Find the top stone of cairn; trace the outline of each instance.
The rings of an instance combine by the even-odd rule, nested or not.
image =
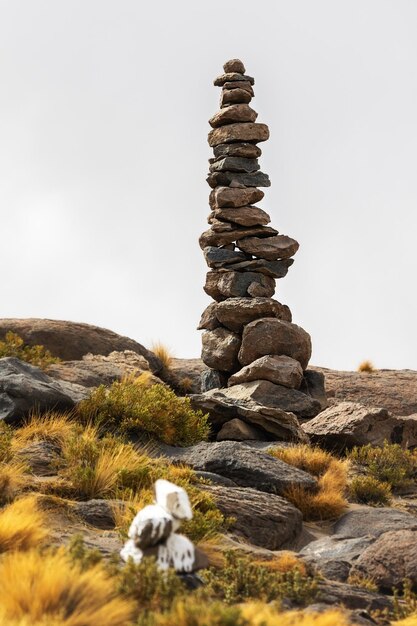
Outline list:
[[[223,67],[225,73],[235,73],[244,74],[246,70],[245,71],[245,67],[243,63],[240,59],[231,59],[224,64]]]

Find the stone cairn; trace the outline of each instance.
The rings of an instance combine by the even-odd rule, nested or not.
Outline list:
[[[208,410],[219,439],[265,439],[306,440],[297,418],[311,418],[325,406],[324,386],[319,373],[306,371],[311,354],[311,341],[308,333],[293,323],[290,309],[273,298],[276,280],[285,277],[299,247],[298,242],[269,226],[270,215],[255,205],[265,196],[259,187],[271,186],[268,175],[260,171],[258,162],[261,152],[258,144],[269,139],[269,126],[256,122],[258,114],[249,104],[254,96],[254,79],[246,75],[243,63],[236,58],[224,64],[224,74],[214,80],[214,85],[221,87],[220,109],[209,121],[212,128],[207,139],[213,150],[207,181],[212,189],[209,199],[211,212],[208,218],[210,228],[201,235],[199,242],[209,268],[204,289],[214,300],[204,312],[198,328],[205,330],[202,337],[202,360],[211,369],[202,374],[203,393],[193,397],[194,406]]]

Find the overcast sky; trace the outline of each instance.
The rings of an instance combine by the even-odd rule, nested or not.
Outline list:
[[[229,0],[172,0],[145,2],[138,0],[0,0],[0,219],[1,317],[40,317],[89,322],[123,333],[150,347],[153,341],[163,341],[178,357],[198,357],[202,338],[196,328],[201,313],[210,300],[203,291],[206,268],[197,239],[207,225],[209,187],[205,181],[210,150],[207,143],[208,119],[218,108],[219,90],[211,84],[228,58],[240,57],[255,80],[253,106],[270,129],[271,139],[262,145],[261,169],[269,174],[272,183],[260,205],[271,214],[273,226],[301,243],[288,277],[277,282],[276,298],[290,306],[295,322],[312,334],[314,365],[353,370],[363,359],[371,359],[378,368],[417,368],[417,260],[417,3],[413,0]]]

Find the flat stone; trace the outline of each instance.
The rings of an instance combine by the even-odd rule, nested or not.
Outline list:
[[[330,448],[345,449],[346,447],[361,446],[369,444],[378,446],[382,446],[385,440],[391,443],[393,436],[393,432],[399,422],[384,408],[368,407],[355,403],[344,402],[329,407],[313,420],[304,425],[304,429],[313,441]]]
[[[248,324],[259,318],[277,318],[291,323],[291,312],[287,305],[283,305],[277,301],[270,298],[258,298],[247,299],[249,298],[230,298],[216,304],[213,313],[221,324],[227,328],[239,332]]]
[[[333,526],[333,534],[340,538],[371,537],[375,538],[388,531],[406,530],[417,530],[417,517],[409,513],[397,509],[389,508],[378,508],[367,506],[362,506],[343,515]]]
[[[248,82],[252,85],[255,83],[254,78],[250,76],[235,72],[228,72],[216,78],[213,82],[214,86],[223,86],[225,83],[230,82],[243,81]]]
[[[220,510],[227,518],[231,517],[235,520],[228,529],[234,535],[254,545],[271,550],[278,550],[292,545],[297,539],[301,533],[302,527],[302,516],[299,510],[282,497],[274,494],[266,494],[251,488],[233,487],[224,488],[208,486],[204,489],[211,494]]]
[[[211,191],[209,199],[210,206],[212,209],[221,208],[236,208],[254,204],[259,201],[264,197],[264,192],[259,189],[253,188],[237,188],[223,187],[221,186]]]
[[[220,105],[222,108],[230,105],[243,103],[248,104],[252,99],[252,95],[248,90],[239,88],[233,89],[224,89],[223,87],[221,94],[220,101]]]
[[[233,264],[224,269],[230,269],[238,271],[255,271],[277,279],[285,277],[288,272],[289,267],[293,264],[293,259],[286,259],[274,261],[268,261],[261,259],[253,259],[251,260],[247,260]]]
[[[186,464],[199,471],[208,471],[228,477],[241,487],[249,487],[272,494],[281,494],[292,486],[299,486],[313,491],[317,489],[317,481],[307,473],[246,445],[239,442],[226,441],[211,443],[203,442],[189,448],[183,449],[175,456],[171,456],[172,461]]]
[[[229,250],[225,248],[221,248],[210,246],[203,249],[205,259],[207,264],[211,268],[218,268],[228,264],[236,263],[243,260],[247,260],[247,255],[237,250]]]
[[[339,582],[326,580],[318,581],[319,598],[326,604],[332,607],[340,605],[350,610],[362,609],[370,612],[377,611],[381,612],[393,609],[393,604],[391,599],[381,594],[369,591],[363,588]]]
[[[211,270],[207,275],[206,283],[204,287],[205,292],[215,300],[219,301],[233,297],[271,297],[275,291],[275,280],[267,275],[254,272],[222,272],[218,270]]]
[[[254,122],[258,116],[258,113],[247,104],[243,103],[244,104],[233,104],[225,108],[220,109],[209,121],[209,124],[214,128],[222,126],[226,124],[248,122]]]
[[[190,396],[192,404],[196,409],[201,409],[204,413],[208,412],[211,423],[219,427],[231,419],[238,417],[254,426],[262,429],[270,435],[270,439],[299,442],[309,442],[298,421],[296,415],[277,407],[265,406],[253,398],[252,390],[240,385],[232,387],[212,390],[202,394]]]
[[[235,157],[229,156],[218,160],[212,163],[209,168],[211,173],[216,172],[222,172],[226,171],[231,172],[243,172],[250,173],[259,170],[259,165],[257,159],[251,159],[240,157]]]
[[[246,206],[238,209],[230,208],[216,209],[211,215],[214,219],[223,220],[243,226],[255,226],[266,225],[271,221],[269,215],[263,210],[255,206]],[[244,259],[238,259],[239,261],[244,260],[248,260],[248,256],[246,254]]]
[[[227,229],[221,232],[215,230],[215,228],[219,228],[219,222],[216,222],[216,224],[206,231],[202,233],[199,239],[199,243],[202,250],[208,246],[218,247],[227,245],[236,241],[243,236],[247,235],[256,234],[257,237],[267,237],[275,235],[277,231],[269,226],[250,227],[228,226],[227,223],[222,223],[221,227]]]
[[[236,181],[247,187],[269,187],[271,183],[268,175],[260,171],[247,173],[240,172],[218,171],[209,174],[206,180],[212,189],[218,186],[226,186]]]
[[[240,59],[232,59],[224,63],[223,68],[225,73],[232,73],[245,74],[245,67],[243,63]]]
[[[228,386],[259,380],[264,380],[293,389],[299,389],[303,378],[303,371],[299,362],[287,356],[266,355],[257,359],[250,364],[244,367],[229,378]]]
[[[254,94],[254,91],[251,82],[247,80],[235,80],[233,81],[229,81],[225,82],[223,86],[223,90],[228,90],[241,89],[247,91],[253,98]]]
[[[269,354],[289,356],[298,361],[303,369],[306,369],[311,355],[311,340],[310,336],[304,329],[290,322],[279,319],[268,317],[269,318],[258,319],[246,325],[243,332],[242,345],[239,354],[239,360],[242,365],[248,365],[260,357]]]
[[[228,440],[239,441],[265,441],[266,437],[265,431],[263,431],[249,424],[238,418],[233,418],[222,426],[216,437],[216,441],[224,441]]]
[[[242,142],[244,143],[224,144],[219,144],[213,148],[214,158],[215,161],[223,158],[228,156],[232,157],[239,157],[251,159],[255,159],[262,155],[262,152],[258,145]]]
[[[210,368],[221,371],[233,371],[237,365],[237,356],[241,342],[241,336],[225,328],[220,327],[213,330],[208,330],[203,333],[202,338],[202,352],[201,357],[204,363]]]
[[[262,240],[257,237],[249,237],[238,241],[237,244],[240,249],[245,252],[261,258],[273,261],[279,259],[287,259],[291,257],[297,252],[299,245],[297,241],[285,235],[277,235]]]
[[[213,130],[209,132],[208,139],[209,145],[212,147],[225,143],[247,142],[256,143],[266,141],[269,137],[269,130],[266,124],[248,122],[246,123],[239,123],[229,124]]]

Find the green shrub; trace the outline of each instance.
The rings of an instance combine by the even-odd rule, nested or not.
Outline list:
[[[200,411],[193,411],[189,398],[179,398],[167,386],[158,384],[150,386],[132,379],[127,379],[119,382],[114,382],[109,389],[103,385],[94,390],[89,398],[81,402],[78,406],[79,416],[84,423],[105,424],[107,428],[117,428],[124,432],[130,431],[148,434],[167,444],[185,446],[194,444],[207,438],[209,433],[209,427],[206,416]]]
[[[369,444],[362,447],[355,447],[348,453],[348,457],[357,464],[363,466],[368,474],[381,482],[389,484],[393,490],[409,487],[417,473],[417,456],[410,451],[402,449],[400,445],[396,444],[390,444],[385,441],[383,447],[376,447]]]
[[[413,615],[414,617],[417,613],[417,595],[413,589],[414,586],[411,580],[406,579],[403,581],[401,593],[398,589],[393,589],[394,601],[393,617],[396,619],[403,619]],[[411,622],[406,626],[414,626]]]
[[[382,482],[372,476],[368,475],[366,476],[357,476],[353,478],[349,486],[349,493],[351,498],[355,501],[359,503],[374,505],[389,505],[392,496],[390,484]]]
[[[17,334],[10,331],[6,333],[4,340],[0,340],[0,358],[7,357],[15,357],[21,360],[43,369],[49,365],[55,363],[60,362],[60,358],[53,357],[49,350],[45,349],[42,345],[38,345],[30,346],[25,344],[23,339]]]
[[[298,605],[303,606],[312,602],[316,597],[318,592],[316,579],[303,573],[298,567],[284,572],[274,571],[263,565],[252,561],[247,557],[238,556],[235,551],[227,551],[225,555],[225,564],[223,568],[210,569],[205,576],[207,580],[207,590],[209,594],[231,604],[237,603],[250,599],[258,599],[267,602],[288,598]]]

